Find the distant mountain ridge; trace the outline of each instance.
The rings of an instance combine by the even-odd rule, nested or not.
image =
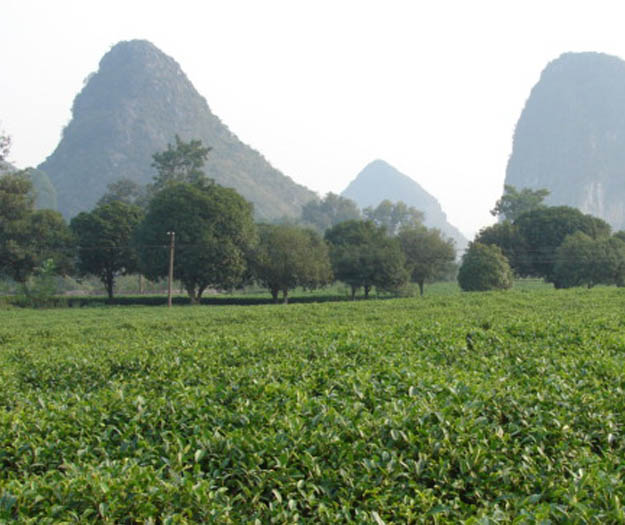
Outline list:
[[[458,251],[462,253],[468,242],[462,233],[454,226],[450,224],[437,199],[422,188],[418,183],[383,160],[375,160],[367,165],[348,186],[342,193],[342,196],[353,200],[363,209],[370,206],[374,207],[384,200],[395,202],[401,201],[424,212],[425,216],[424,222],[426,226],[439,229],[446,235],[454,240]]]
[[[539,81],[533,88],[515,129],[512,152],[507,166],[505,183],[520,188],[547,188],[551,193],[546,202],[552,205],[569,205],[606,220],[615,229],[625,229],[625,60],[601,53],[587,52],[583,53],[566,53],[548,64],[542,73]]]
[[[218,183],[235,189],[254,204],[257,218],[267,220],[300,214],[302,204],[318,197],[312,191],[298,184],[271,166],[259,153],[243,143],[211,112],[205,99],[197,92],[176,61],[163,53],[151,43],[143,40],[118,42],[101,60],[98,71],[89,76],[82,90],[74,100],[71,120],[63,131],[62,138],[56,149],[39,167],[49,176],[57,191],[59,210],[67,217],[92,208],[106,190],[107,185],[124,176],[142,185],[151,182],[156,172],[151,166],[153,153],[166,149],[177,133],[183,140],[198,139],[212,148],[205,166],[206,173]]]

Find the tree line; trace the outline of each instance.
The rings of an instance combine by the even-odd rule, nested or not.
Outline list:
[[[174,274],[195,304],[207,289],[231,290],[254,282],[265,287],[277,303],[279,296],[287,303],[289,291],[297,287],[311,290],[339,280],[350,286],[352,298],[360,289],[367,298],[372,289],[395,292],[411,281],[417,283],[422,294],[426,282],[449,271],[456,259],[453,241],[444,237],[439,230],[425,228],[421,212],[402,203],[383,202],[378,206],[360,211],[354,202],[330,193],[324,198],[305,205],[299,220],[272,224],[254,224],[252,205],[232,189],[223,187],[206,177],[202,169],[210,150],[197,140],[185,142],[176,137],[166,150],[153,154],[154,181],[145,188],[123,178],[114,183],[91,211],[79,213],[67,224],[57,211],[35,209],[32,182],[24,171],[0,177],[0,274],[23,284],[44,267],[60,274],[93,275],[101,280],[110,299],[113,295],[117,276],[138,273],[152,280],[158,280],[168,275],[168,232],[175,232]]]
[[[612,233],[610,225],[601,219],[567,206],[546,206],[543,201],[550,193],[546,190],[517,189],[506,185],[504,194],[491,213],[500,218],[499,222],[480,231],[465,253],[458,277],[461,287],[466,290],[504,289],[511,287],[513,277],[538,277],[558,288],[581,286],[591,287],[600,284],[625,286],[625,231]]]

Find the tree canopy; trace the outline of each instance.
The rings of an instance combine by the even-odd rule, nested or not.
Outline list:
[[[375,223],[376,225],[385,227],[389,235],[394,236],[403,228],[411,228],[418,227],[423,225],[424,215],[421,211],[400,201],[393,204],[390,200],[384,200],[375,208],[369,207],[364,209],[363,213],[365,218]]]
[[[72,219],[70,226],[77,239],[78,249],[78,256],[77,269],[83,275],[89,274],[97,276],[105,286],[110,300],[113,296],[115,280],[118,275],[123,275],[134,273],[138,267],[138,259],[136,250],[133,244],[133,236],[142,216],[142,210],[136,206],[120,201],[113,201],[108,204],[100,205],[90,212],[82,212]]]
[[[171,184],[178,183],[187,183],[196,184],[206,178],[203,168],[211,148],[203,146],[201,140],[191,140],[188,142],[183,142],[177,134],[175,137],[175,146],[169,143],[165,151],[154,153],[152,166],[157,170],[157,174],[154,178],[153,190],[158,191]]]
[[[360,221],[352,220],[338,224],[326,231],[325,239],[330,243],[330,256],[335,277],[350,286],[353,298],[360,287],[364,288],[365,299],[369,297],[369,293],[373,286],[381,290],[393,290],[402,286],[408,280],[408,274],[404,267],[404,257],[397,239],[389,237],[385,226],[379,226],[371,221]]]
[[[525,242],[528,264],[525,270],[526,274],[544,278],[547,282],[553,282],[553,272],[555,260],[555,252],[562,243],[567,235],[580,231],[594,239],[609,236],[611,228],[606,222],[598,218],[587,215],[576,209],[564,206],[539,208],[523,214],[515,220],[514,225]]]
[[[313,227],[322,233],[332,226],[348,220],[358,220],[362,217],[359,207],[354,201],[329,192],[324,198],[318,201],[314,200],[310,201],[302,207],[301,220],[304,225]]]
[[[567,288],[577,286],[586,286],[590,288],[598,284],[625,286],[625,242],[617,236],[594,239],[585,233],[578,231],[566,237],[556,251],[553,280],[556,288]]]
[[[126,177],[122,177],[107,185],[107,192],[98,201],[97,206],[105,205],[117,201],[132,205],[136,205],[142,208],[146,208],[148,199],[147,192],[147,188]]]
[[[533,210],[544,207],[543,201],[550,194],[549,190],[545,189],[532,190],[528,188],[524,188],[519,191],[513,185],[504,185],[504,195],[496,202],[495,206],[490,212],[493,216],[512,221],[516,220],[520,215]]]
[[[439,229],[428,229],[424,227],[414,227],[410,228],[403,228],[397,236],[406,261],[406,267],[412,281],[418,284],[421,296],[423,295],[424,285],[426,281],[443,274],[449,264],[455,260],[456,254],[453,240],[444,237]]]
[[[34,210],[34,199],[31,178],[24,172],[0,176],[0,272],[20,283],[25,283],[29,276],[48,259],[52,259],[56,272],[65,273],[70,272],[73,256],[73,237],[61,215],[51,210]]]
[[[168,272],[168,232],[175,232],[176,245],[174,269],[175,278],[181,281],[193,303],[197,302],[206,288],[210,286],[221,289],[232,289],[241,283],[246,271],[246,257],[256,238],[256,231],[252,216],[252,206],[233,190],[214,184],[202,187],[187,183],[175,183],[167,186],[157,193],[150,202],[144,219],[138,229],[137,237],[142,271],[148,278],[155,280],[166,276]]]
[[[519,276],[527,276],[533,273],[531,262],[531,258],[527,248],[525,240],[519,231],[519,228],[509,220],[503,221],[481,229],[475,237],[475,241],[487,245],[496,245],[501,249],[503,254],[507,259],[514,272]]]
[[[458,274],[458,283],[463,291],[484,291],[510,288],[513,283],[513,275],[507,260],[498,246],[491,245],[487,245],[477,242],[472,242],[463,256],[462,261]]]
[[[283,292],[283,301],[287,303],[289,290],[299,286],[309,289],[314,289],[329,283],[332,279],[332,274],[327,245],[316,231],[291,225],[259,225],[259,242],[252,255],[252,271],[256,280],[269,289],[275,302],[277,302],[279,292]]]

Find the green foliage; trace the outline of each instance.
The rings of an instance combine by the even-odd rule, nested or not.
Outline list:
[[[168,185],[155,195],[150,202],[144,219],[138,229],[137,235],[142,273],[154,281],[167,276],[169,263],[168,232],[175,232],[176,244],[174,268],[175,278],[181,281],[193,302],[198,301],[205,289],[210,286],[222,289],[230,289],[239,285],[245,276],[246,268],[246,256],[256,239],[256,232],[252,217],[252,206],[233,190],[213,184],[200,187],[186,183]]]
[[[69,274],[74,270],[75,248],[75,239],[67,224],[59,212],[43,209],[45,210],[35,210],[28,218],[26,231],[23,240],[23,244],[26,248],[27,257],[32,267],[42,266],[43,262],[51,258],[54,263],[54,267],[58,274],[63,275]]]
[[[136,206],[119,201],[113,201],[108,204],[103,204],[97,207],[91,212],[82,212],[72,219],[70,226],[77,238],[78,252],[78,259],[77,268],[82,275],[92,274],[98,277],[105,286],[109,299],[113,298],[115,280],[118,275],[127,275],[135,272],[138,267],[138,256],[133,243],[134,235],[143,214],[141,209]]]
[[[625,286],[625,242],[617,237],[594,239],[580,231],[566,237],[564,241],[556,251],[556,258],[554,270],[554,283],[557,288],[566,288],[585,285],[590,288],[598,284]]]
[[[504,255],[508,260],[511,267],[517,275],[522,276],[532,275],[533,271],[531,260],[531,256],[528,252],[524,237],[520,233],[518,227],[509,220],[503,221],[481,229],[476,236],[475,241],[486,245],[494,245],[499,247]]]
[[[188,142],[182,141],[178,135],[175,135],[175,145],[168,144],[165,151],[154,154],[152,166],[156,169],[157,174],[154,178],[153,191],[158,191],[172,184],[181,183],[199,184],[206,180],[203,168],[211,148],[203,146],[201,140],[192,140]]]
[[[463,256],[462,263],[459,269],[458,276],[458,282],[463,291],[477,291],[502,290],[511,288],[513,283],[513,278],[512,271],[507,260],[498,246],[492,245],[485,245],[478,242],[472,242]]]
[[[278,293],[282,290],[284,303],[288,300],[288,291],[296,287],[300,286],[306,289],[313,289],[328,284],[332,279],[332,272],[326,242],[314,231],[288,225],[260,225],[259,230],[259,242],[252,256],[252,272],[256,280],[269,289],[275,302],[278,300]]]
[[[385,227],[389,235],[394,236],[403,228],[416,228],[423,227],[424,213],[411,206],[407,205],[401,201],[394,203],[389,200],[383,200],[376,208],[370,207],[363,209],[364,218],[371,221],[377,225]]]
[[[610,226],[603,220],[587,215],[576,209],[565,206],[538,209],[521,215],[514,223],[517,230],[524,240],[529,262],[526,274],[545,278],[549,283],[554,281],[555,252],[567,235],[580,231],[595,239],[610,236]]]
[[[359,220],[361,216],[360,210],[355,202],[350,199],[345,198],[330,192],[322,199],[310,201],[302,207],[301,221],[304,225],[313,227],[322,233],[332,226],[348,220]]]
[[[600,289],[475,294],[382,301],[300,306],[286,309],[269,306],[201,309],[109,308],[36,312],[19,309],[0,313],[0,521],[20,523],[350,523],[620,523],[625,521],[623,463],[625,440],[621,432],[625,401],[619,390],[625,371],[623,340],[625,297],[620,290]]]
[[[404,257],[397,239],[389,237],[385,226],[378,226],[371,221],[357,221],[353,220],[340,223],[326,231],[325,238],[330,244],[330,254],[334,276],[350,286],[353,298],[360,287],[364,288],[365,299],[369,297],[369,293],[373,286],[382,291],[395,291],[405,284],[408,278],[404,265]]]
[[[74,239],[60,214],[51,210],[33,210],[34,202],[31,179],[25,172],[0,176],[0,274],[7,276],[20,283],[25,283],[29,276],[48,259],[52,259],[59,273],[68,273],[72,267],[74,248]]]
[[[2,219],[0,226],[5,230],[11,223],[24,220],[31,212],[34,205],[34,201],[32,189],[32,181],[22,172],[4,175],[0,177],[0,216]]]
[[[96,205],[99,206],[118,201],[132,205],[136,205],[142,208],[147,207],[148,199],[147,188],[126,177],[122,177],[111,183],[107,187],[107,191],[100,199]]]
[[[57,291],[57,269],[53,259],[47,259],[41,263],[40,267],[35,268],[33,274],[22,286],[23,297],[18,297],[18,303],[24,306],[37,307],[41,307],[50,306],[54,301],[54,296]]]
[[[444,238],[439,230],[414,227],[402,229],[397,236],[406,261],[406,265],[411,279],[419,285],[420,295],[423,295],[424,283],[438,276],[442,276],[455,259],[456,255],[453,240]]]
[[[423,188],[412,178],[400,172],[386,162],[378,159],[368,164],[348,186],[342,193],[342,195],[355,201],[361,208],[376,207],[385,199],[394,202],[404,202],[407,206],[412,207],[424,213],[426,226],[440,229],[447,236],[455,240],[458,249],[462,251],[466,246],[467,240],[460,231],[448,222],[439,202]]]
[[[514,221],[523,214],[540,208],[544,207],[543,201],[549,196],[549,190],[543,189],[533,190],[528,188],[524,188],[519,191],[513,186],[509,185],[504,185],[504,195],[496,202],[494,209],[489,212],[494,216],[510,221]]]

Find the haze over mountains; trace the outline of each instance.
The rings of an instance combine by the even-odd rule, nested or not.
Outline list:
[[[39,166],[51,179],[57,191],[59,210],[67,217],[92,208],[105,191],[108,184],[124,176],[140,184],[149,183],[156,172],[151,166],[153,153],[166,149],[177,133],[183,140],[199,139],[212,149],[205,167],[206,174],[218,183],[235,189],[254,204],[257,217],[265,220],[298,215],[303,204],[316,197],[314,193],[273,168],[259,153],[241,142],[210,110],[206,101],[196,90],[176,62],[147,41],[135,40],[117,43],[101,60],[98,71],[89,76],[84,87],[74,100],[71,120],[63,132],[62,139],[54,152]]]
[[[467,244],[467,240],[461,232],[447,221],[447,217],[438,201],[411,178],[403,174],[383,160],[375,160],[367,165],[340,195],[354,200],[362,208],[375,207],[384,200],[389,200],[393,202],[401,201],[424,212],[425,216],[424,222],[426,226],[439,229],[446,235],[455,240],[457,249],[461,252]]]
[[[567,53],[548,64],[530,95],[515,130],[512,153],[508,161],[505,183],[520,188],[547,188],[551,193],[547,200],[548,204],[573,206],[584,212],[603,218],[616,230],[625,228],[625,61],[603,53],[582,53]]]
[[[207,175],[220,184],[234,188],[255,205],[256,219],[268,221],[299,216],[302,205],[318,196],[271,166],[261,154],[241,142],[211,111],[205,99],[197,92],[176,61],[147,41],[134,40],[117,43],[102,59],[97,72],[89,76],[73,103],[72,116],[55,151],[32,173],[34,179],[48,196],[46,202],[58,202],[58,209],[68,218],[81,211],[91,209],[106,190],[107,185],[124,176],[142,185],[150,182],[156,171],[151,167],[153,153],[164,150],[177,133],[183,140],[198,139],[212,148],[205,168]],[[566,204],[605,219],[617,230],[625,227],[625,62],[616,57],[598,53],[566,53],[546,67],[528,99],[515,130],[512,153],[507,166],[505,183],[521,188],[548,188],[551,193],[547,204]],[[362,207],[375,206],[383,200],[402,201],[423,211],[426,225],[436,227],[455,240],[461,250],[468,241],[457,228],[450,224],[438,201],[413,180],[382,161],[374,161],[365,168],[343,193]]]

